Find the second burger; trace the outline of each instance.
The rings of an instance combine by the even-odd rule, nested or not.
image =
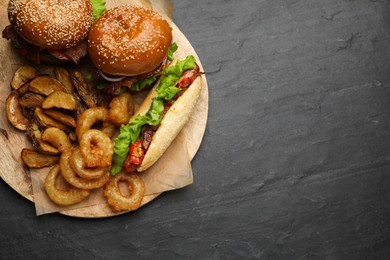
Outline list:
[[[92,61],[95,65],[101,77],[109,82],[116,82],[116,87],[124,86],[132,89],[137,81],[149,78],[161,72],[167,63],[167,57],[172,41],[172,34],[171,29],[167,21],[154,11],[143,8],[128,6],[121,6],[105,11],[101,17],[94,22],[88,36],[88,52]]]

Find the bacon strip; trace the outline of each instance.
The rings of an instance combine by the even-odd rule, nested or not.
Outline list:
[[[48,49],[48,50],[52,55],[61,60],[65,60],[69,61],[70,60],[74,62],[76,64],[78,64],[80,59],[86,55],[87,55],[87,43],[86,41],[82,41],[82,42],[75,46],[70,48],[59,50]]]

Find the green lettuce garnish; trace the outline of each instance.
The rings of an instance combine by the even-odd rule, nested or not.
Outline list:
[[[139,91],[143,90],[146,86],[149,86],[153,84],[157,81],[157,77],[153,76],[151,77],[137,81],[131,88],[131,90],[135,91]]]
[[[137,81],[131,88],[131,90],[135,91],[139,91],[143,90],[146,86],[150,86],[154,84],[157,80],[157,76],[153,76],[151,77]],[[174,41],[169,48],[167,57],[169,61],[173,61],[173,55],[176,51],[178,48],[178,46]]]
[[[170,47],[168,51],[168,53],[167,57],[169,61],[173,61],[173,56],[174,52],[178,49],[178,45],[174,42],[173,42]]]
[[[105,1],[103,0],[90,0],[92,5],[93,13],[94,20],[98,19],[104,12],[106,10]]]
[[[123,164],[129,151],[129,147],[131,143],[135,143],[141,134],[142,127],[147,124],[155,126],[159,124],[161,120],[161,113],[164,109],[164,101],[170,101],[181,89],[175,86],[177,81],[186,70],[193,69],[195,66],[195,57],[191,55],[186,57],[186,59],[178,61],[175,65],[169,67],[164,71],[164,75],[160,79],[159,86],[156,88],[157,94],[152,101],[150,110],[144,115],[139,115],[135,118],[130,120],[129,124],[121,126],[119,134],[115,140],[113,160],[111,170],[112,175],[115,175],[122,170]]]

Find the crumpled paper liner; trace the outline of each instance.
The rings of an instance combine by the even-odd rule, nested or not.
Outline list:
[[[145,186],[145,197],[143,204],[150,202],[150,197],[154,197],[163,192],[184,187],[193,183],[193,177],[191,163],[191,157],[187,146],[188,138],[186,134],[182,131],[164,154],[153,166],[146,171],[140,174],[144,180]],[[44,189],[44,180],[49,170],[43,169],[31,172],[31,178],[36,214],[39,215],[56,212],[67,211],[89,207],[94,208],[95,205],[107,204],[102,192],[102,188],[93,190],[88,198],[80,203],[70,206],[58,206],[49,199]],[[126,4],[130,4],[138,6],[142,6],[153,9],[159,12],[168,19],[172,19],[172,4],[168,1],[144,1],[127,1]],[[107,7],[108,9],[118,5],[123,4],[124,1],[107,1]],[[139,94],[134,97],[137,107],[143,99],[144,94]]]

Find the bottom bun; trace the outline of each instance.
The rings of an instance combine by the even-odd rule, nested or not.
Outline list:
[[[142,163],[137,169],[139,172],[144,171],[150,167],[160,158],[188,121],[196,105],[200,95],[202,87],[202,78],[200,75],[184,93],[179,99],[177,99],[167,112],[161,121],[159,126],[153,137]]]

